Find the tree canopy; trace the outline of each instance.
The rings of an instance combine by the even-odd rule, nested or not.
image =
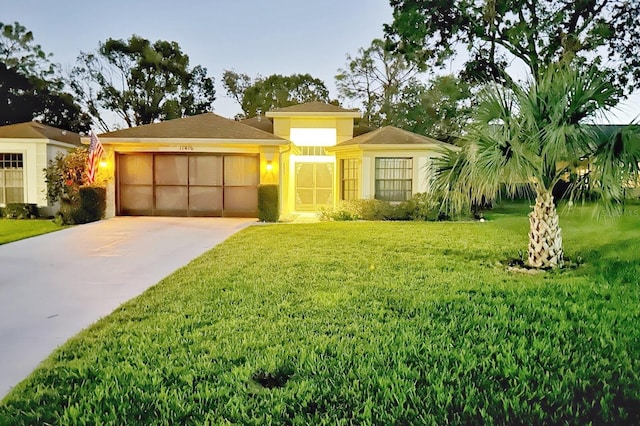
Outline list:
[[[129,127],[151,123],[157,120],[167,120],[212,111],[212,104],[215,99],[214,79],[207,77],[207,70],[199,65],[191,68],[188,55],[183,53],[178,43],[160,40],[152,42],[135,34],[127,40],[109,39],[100,45],[97,51],[93,53],[82,52],[78,59],[78,64],[71,73],[71,83],[74,90],[83,101],[88,111],[104,130],[110,130],[104,115],[107,110],[114,113]]]
[[[407,62],[404,57],[392,53],[386,50],[383,40],[374,39],[369,47],[359,49],[355,58],[348,54],[346,67],[339,69],[335,79],[340,98],[358,101],[363,106],[363,120],[368,125],[379,126],[387,124],[391,124],[388,117],[394,105],[398,103],[404,90],[410,82],[416,84],[417,67]]]
[[[64,91],[65,83],[59,72],[59,67],[50,61],[51,55],[44,52],[40,45],[35,44],[33,33],[17,22],[12,25],[0,24],[0,125],[23,122],[38,119],[50,125],[77,132],[89,130],[90,117],[82,113],[80,107],[72,95]]]
[[[421,64],[442,65],[464,47],[471,57],[466,63],[466,75],[471,78],[512,82],[512,78],[505,70],[515,59],[521,61],[530,71],[530,75],[537,76],[542,68],[555,62],[597,64],[601,70],[613,75],[619,84],[629,90],[640,80],[640,4],[637,0],[390,0],[394,18],[392,25],[384,25],[390,48]]]
[[[389,123],[397,127],[443,141],[452,143],[461,136],[471,116],[472,106],[472,92],[469,84],[453,75],[443,75],[432,78],[427,84],[417,81],[412,82],[405,87],[400,98],[389,108],[388,119]]]
[[[233,70],[225,70],[222,81],[228,95],[239,103],[243,112],[240,116],[245,119],[257,116],[259,112],[265,112],[275,108],[280,108],[307,102],[315,101],[336,103],[330,99],[328,89],[323,81],[313,77],[309,74],[294,74],[287,76],[276,74],[266,77],[258,76],[253,79],[246,74],[238,73]]]
[[[399,53],[386,50],[384,41],[375,38],[368,48],[360,48],[356,56],[347,55],[347,65],[339,70],[336,76],[336,85],[341,99],[359,104],[363,111],[363,124],[371,126],[392,125],[410,131],[445,141],[449,141],[460,135],[462,126],[468,120],[471,93],[469,84],[452,75],[438,76],[425,83],[426,75]]]

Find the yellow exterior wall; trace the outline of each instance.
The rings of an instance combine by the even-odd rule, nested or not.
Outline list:
[[[276,117],[273,119],[274,129],[274,134],[287,140],[291,140],[291,128],[325,128],[336,129],[336,141],[334,145],[352,139],[353,137],[353,118],[335,117]]]
[[[299,156],[289,151],[293,148],[289,147],[282,156],[281,191],[281,214],[286,215],[296,212],[296,178],[296,170],[295,166],[297,162],[328,162],[334,164],[334,187],[333,194],[334,204],[339,198],[339,165],[334,155],[311,157]],[[336,129],[336,139],[330,146],[349,140],[353,138],[353,117],[330,117],[296,116],[292,117],[273,117],[274,135],[291,141],[291,128],[313,129]]]

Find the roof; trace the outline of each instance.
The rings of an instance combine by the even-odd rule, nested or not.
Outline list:
[[[240,122],[222,117],[213,113],[205,113],[199,115],[191,116],[109,132],[99,135],[101,139],[117,138],[126,139],[211,139],[284,141],[284,139],[256,128],[244,124]]]
[[[0,126],[0,138],[29,139],[34,139],[53,140],[74,145],[80,145],[80,135],[76,133],[33,121],[27,122]]]
[[[269,133],[273,134],[273,122],[269,118],[263,117],[255,117],[247,119],[240,120],[240,123],[256,128]]]
[[[267,112],[265,116],[270,117],[304,116],[343,116],[357,118],[361,116],[360,112],[357,110],[341,108],[342,107],[322,102],[315,101],[282,108],[278,108]]]
[[[432,145],[453,146],[444,142],[401,129],[393,126],[386,126],[379,129],[366,133],[344,142],[337,144],[336,147],[340,147],[356,145]]]

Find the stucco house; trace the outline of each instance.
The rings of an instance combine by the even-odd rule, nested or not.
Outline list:
[[[354,137],[354,120],[360,117],[360,112],[318,102],[312,102],[269,111],[264,117],[239,122],[209,113],[105,133],[98,135],[107,155],[107,207],[106,216],[125,215],[215,216],[257,216],[257,188],[259,184],[279,184],[281,215],[312,211],[333,206],[339,201],[363,198],[377,198],[390,201],[403,201],[417,193],[429,191],[429,171],[427,166],[444,143],[392,127],[387,127]],[[88,136],[82,143],[89,143]]]
[[[0,206],[5,206],[9,203],[27,203],[36,204],[44,214],[50,214],[51,206],[47,203],[46,190],[46,184],[43,171],[51,160],[59,153],[67,152],[79,146],[81,141],[79,134],[49,126],[33,121],[22,123],[0,126]]]

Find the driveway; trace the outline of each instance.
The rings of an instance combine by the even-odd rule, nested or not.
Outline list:
[[[235,233],[256,222],[256,219],[210,218],[117,217],[108,220],[80,226],[0,246],[0,400],[14,386],[23,379],[58,346],[100,318],[107,315],[124,302],[138,295],[175,270]]]

